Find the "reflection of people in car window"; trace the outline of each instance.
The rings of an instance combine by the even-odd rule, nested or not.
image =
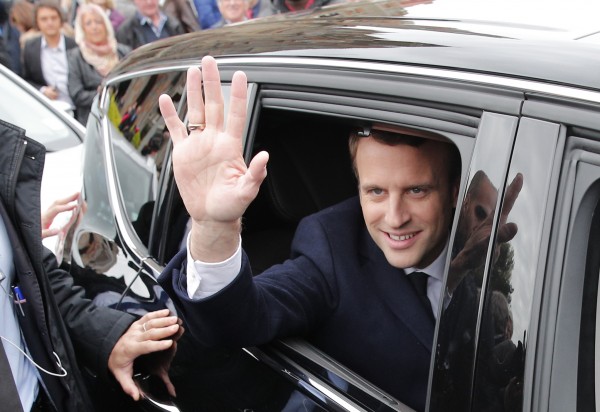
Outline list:
[[[481,291],[486,261],[495,214],[498,191],[484,171],[478,171],[472,178],[461,209],[447,283],[448,292],[453,295],[439,329],[438,345],[445,350],[436,357],[436,378],[433,405],[442,404],[450,410],[463,410],[471,401],[470,391],[463,385],[469,385],[472,368],[475,361],[472,356],[477,345],[479,372],[482,376],[477,383],[476,410],[484,410],[491,405],[501,408],[503,400],[499,396],[508,381],[499,377],[513,372],[515,346],[510,339],[512,335],[512,319],[507,297],[500,290],[510,293],[510,283],[502,284],[502,280],[509,282],[512,264],[510,240],[517,234],[517,226],[513,223],[507,223],[507,218],[522,187],[523,178],[519,173],[507,188],[504,205],[499,218],[499,223],[492,261],[497,264],[501,259],[503,264],[491,266],[495,269],[488,277],[487,290],[500,289],[487,294],[487,304],[477,332],[480,299],[486,291]],[[507,274],[497,273],[501,269],[507,269]]]
[[[101,273],[106,272],[116,263],[118,250],[117,246],[112,242],[97,234],[92,232],[87,232],[80,235],[78,239],[78,249],[83,265]]]

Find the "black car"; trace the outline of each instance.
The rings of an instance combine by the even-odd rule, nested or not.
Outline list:
[[[267,179],[244,218],[243,244],[256,273],[287,258],[294,229],[301,218],[357,194],[347,147],[348,132],[360,124],[379,122],[441,135],[455,144],[462,157],[462,183],[449,245],[454,251],[474,223],[493,215],[493,233],[481,262],[463,278],[473,286],[471,297],[453,317],[442,312],[437,323],[427,399],[428,411],[595,411],[600,380],[597,325],[600,253],[600,47],[541,27],[513,27],[481,22],[411,17],[410,7],[417,2],[378,1],[341,5],[171,38],[137,49],[109,75],[87,125],[83,197],[87,207],[65,243],[74,278],[96,303],[139,314],[173,305],[156,281],[163,267],[183,247],[188,217],[173,179],[169,137],[157,105],[160,93],[172,95],[183,120],[186,116],[185,72],[208,53],[218,60],[227,98],[229,81],[236,69],[247,73],[249,98],[245,145],[247,160],[260,149],[270,152]],[[141,372],[139,382],[149,394],[141,406],[147,410],[192,411],[212,410],[405,411],[412,410],[299,336],[258,347],[198,350],[184,333],[170,371],[179,396],[170,400],[152,377]],[[495,233],[504,207],[512,208],[507,218],[519,228],[512,241],[500,243]],[[520,174],[524,184],[513,206],[505,204],[506,188]],[[487,200],[473,200],[468,194],[479,189],[488,190]]]

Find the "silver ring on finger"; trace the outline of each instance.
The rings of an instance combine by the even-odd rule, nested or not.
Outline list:
[[[188,129],[191,131],[198,130],[202,131],[206,128],[206,124],[204,123],[188,123]]]

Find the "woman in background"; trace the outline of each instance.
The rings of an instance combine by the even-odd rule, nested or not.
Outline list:
[[[116,32],[125,19],[125,16],[116,8],[113,0],[88,0],[85,2],[95,4],[101,7],[107,14],[115,32]]]
[[[85,125],[95,96],[103,79],[109,72],[131,49],[127,46],[117,43],[112,26],[104,10],[98,6],[92,3],[80,5],[75,22],[75,40],[79,47],[68,51],[69,77],[69,93],[76,107],[77,119],[81,123]]]

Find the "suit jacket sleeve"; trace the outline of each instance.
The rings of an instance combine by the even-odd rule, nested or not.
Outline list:
[[[46,85],[45,81],[41,72],[41,59],[38,44],[41,40],[38,38],[32,38],[25,43],[22,55],[22,64],[23,78],[35,88],[39,90]]]
[[[58,265],[55,256],[46,248],[43,262],[45,270],[48,276],[51,288],[60,312],[68,331],[79,359],[94,372],[108,378],[108,358],[114,346],[120,337],[136,319],[132,315],[106,307],[97,307],[90,300],[85,298],[83,288],[74,285],[72,276]]]
[[[307,219],[299,225],[292,247],[293,258],[271,268],[256,277],[252,276],[247,255],[243,255],[242,268],[235,280],[222,290],[211,297],[199,300],[190,299],[187,294],[185,271],[187,250],[181,251],[169,264],[159,278],[161,284],[172,298],[184,320],[186,328],[198,342],[209,347],[223,345],[233,347],[251,346],[265,343],[277,338],[288,336],[306,334],[326,318],[335,308],[338,295],[331,250],[325,231],[316,219]]]

